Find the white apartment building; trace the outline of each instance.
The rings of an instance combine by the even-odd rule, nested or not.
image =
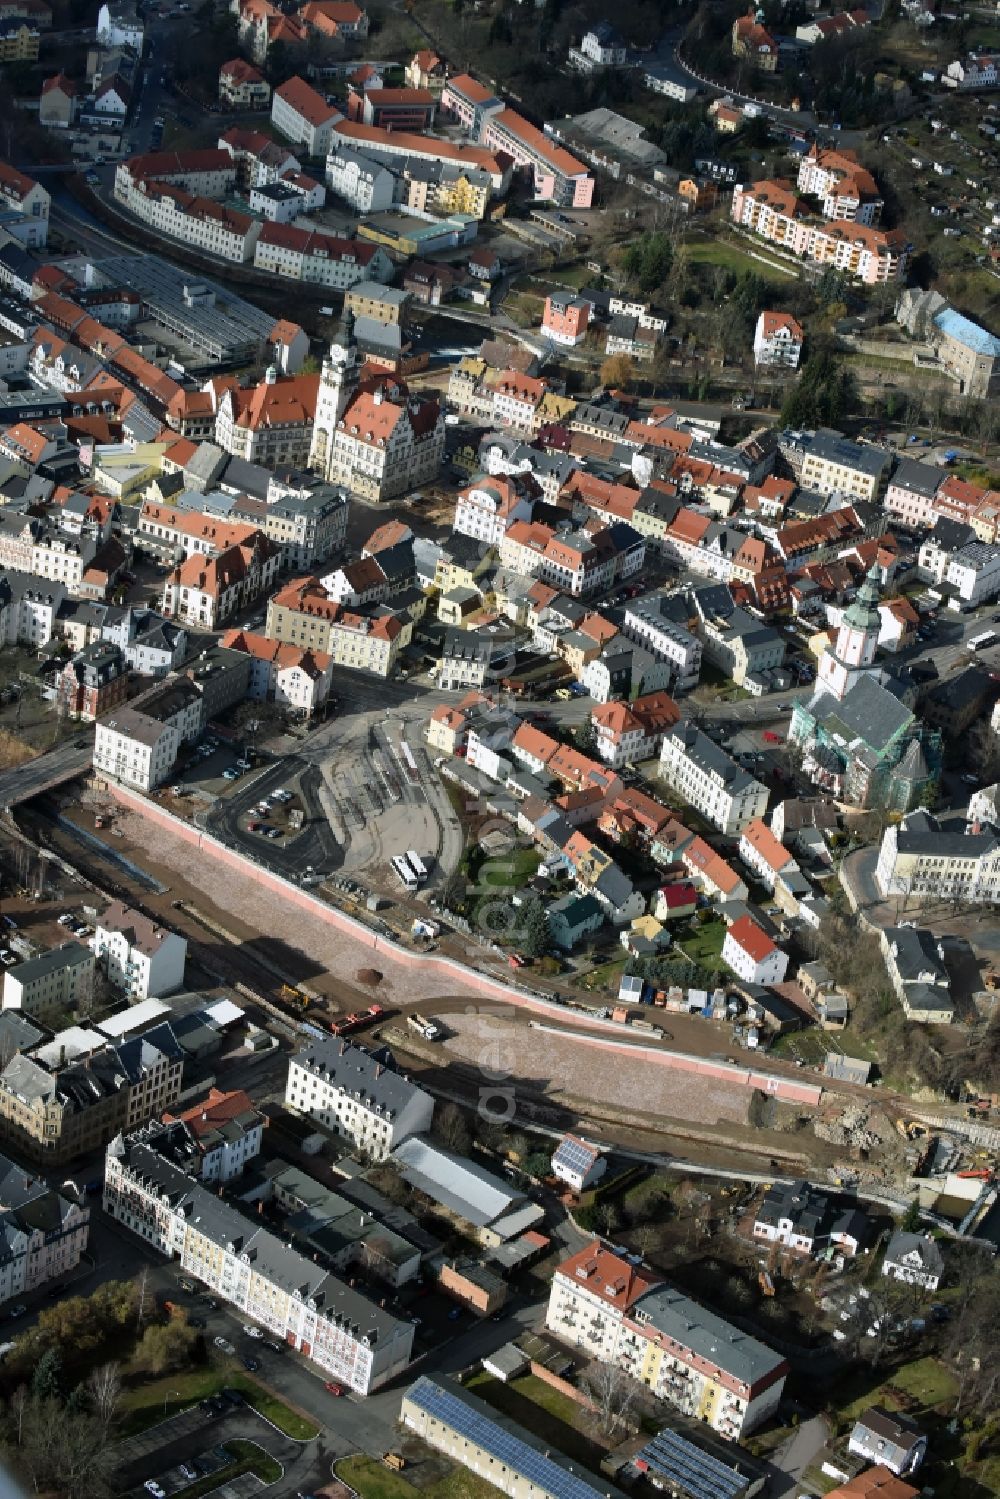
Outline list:
[[[18,220],[10,220],[5,227],[27,249],[44,248],[47,242],[50,205],[50,195],[41,185],[6,162],[0,161],[0,204],[19,215]]]
[[[782,982],[788,967],[789,958],[748,914],[740,918],[730,926],[723,945],[721,957],[743,982],[764,985],[769,985]]]
[[[385,211],[393,206],[396,194],[397,178],[387,165],[373,157],[335,142],[334,148],[326,161],[326,183],[331,190],[357,212],[364,214]]]
[[[453,531],[498,547],[508,527],[518,520],[530,521],[539,489],[530,476],[492,477],[481,475],[457,495]]]
[[[996,598],[1000,592],[1000,546],[983,542],[973,542],[963,547],[949,558],[944,575],[944,582],[954,588],[959,598],[971,608]]]
[[[92,996],[95,970],[94,954],[89,948],[76,941],[71,941],[8,968],[3,976],[2,1010],[16,1010],[45,1023],[66,1011],[85,1006]]]
[[[906,815],[898,825],[888,827],[883,835],[875,875],[876,884],[884,897],[899,896],[916,901],[958,900],[971,904],[1000,905],[1000,838],[991,830],[957,832],[942,828],[931,814],[919,809]]]
[[[49,584],[39,587],[37,579],[30,574],[10,571],[0,579],[0,645],[22,644],[40,651],[47,644],[55,632],[59,612],[65,598],[65,588],[60,584]]]
[[[97,721],[93,760],[94,771],[147,793],[167,779],[175,763],[181,740],[178,732],[173,725],[159,721],[127,705],[123,705]]]
[[[275,89],[272,100],[271,121],[285,138],[304,147],[310,157],[325,156],[329,147],[333,123],[343,117],[338,110],[327,103],[326,99],[300,77],[295,76]]]
[[[0,1264],[0,1301],[7,1302],[56,1280],[61,1280],[75,1270],[88,1243],[90,1208],[51,1189],[45,1180],[0,1156],[0,1239],[5,1249]]]
[[[824,216],[829,220],[843,219],[867,225],[878,223],[883,206],[883,201],[873,177],[861,164],[853,152],[827,149],[814,145],[800,161],[797,182],[798,189],[822,200]]]
[[[191,245],[207,254],[238,264],[246,263],[252,258],[261,226],[259,220],[210,199],[192,196],[182,188],[146,179],[140,179],[129,185],[120,201],[138,218],[165,235]]]
[[[180,1124],[190,1141],[199,1180],[204,1183],[226,1183],[240,1176],[249,1161],[259,1156],[267,1117],[254,1106],[244,1090],[224,1092],[212,1086],[204,1100],[180,1113],[164,1113],[164,1125]]]
[[[160,1253],[179,1260],[179,1268],[276,1339],[300,1352],[322,1376],[341,1384],[364,1397],[403,1372],[411,1360],[414,1328],[408,1320],[402,1321],[296,1250],[190,1177],[146,1143],[118,1136],[108,1147],[105,1167],[104,1210]]]
[[[182,988],[187,946],[186,939],[157,925],[144,915],[115,900],[98,920],[92,944],[95,956],[104,963],[109,980],[128,995],[130,1002],[168,994]]]
[[[1000,86],[1000,54],[976,54],[970,53],[966,58],[953,61],[941,75],[941,83],[948,87],[963,92],[970,92],[995,89]]]
[[[345,1039],[333,1038],[312,1043],[290,1059],[285,1096],[285,1105],[330,1132],[346,1138],[376,1160],[384,1160],[401,1141],[430,1129],[434,1102],[429,1094]]]
[[[755,872],[761,881],[773,889],[778,876],[796,871],[798,867],[796,860],[768,825],[761,819],[755,819],[743,830],[738,849],[739,855],[744,864]]]
[[[687,722],[682,722],[665,736],[661,750],[659,776],[714,826],[727,835],[739,834],[752,819],[764,817],[769,789],[756,781],[709,738]]]
[[[693,688],[700,678],[703,648],[702,641],[688,629],[669,618],[662,612],[661,601],[646,598],[626,604],[620,633],[627,639],[640,645],[658,660],[670,665],[673,691]]]
[[[795,369],[799,366],[804,339],[803,330],[797,320],[788,313],[763,311],[759,316],[754,332],[753,347],[755,362],[759,367],[779,367]]]
[[[546,1319],[548,1331],[587,1354],[617,1367],[682,1412],[702,1420],[733,1441],[748,1435],[774,1411],[780,1400],[789,1365],[774,1352],[669,1285],[595,1241],[558,1266],[552,1280]]]
[[[261,226],[254,250],[254,268],[302,282],[344,290],[363,280],[387,282],[392,279],[392,265],[381,246],[338,237],[318,230],[303,229],[290,224],[268,223]]]

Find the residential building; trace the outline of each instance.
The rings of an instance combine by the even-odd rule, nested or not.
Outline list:
[[[898,1412],[891,1412],[881,1407],[873,1406],[864,1411],[854,1424],[848,1442],[849,1452],[888,1469],[899,1478],[914,1474],[922,1463],[927,1451],[927,1437],[913,1420]]]
[[[623,40],[607,21],[599,21],[583,34],[579,47],[570,47],[568,55],[570,64],[584,72],[592,72],[605,67],[623,67],[627,62],[627,48]]]
[[[186,632],[153,610],[140,605],[107,608],[100,627],[100,638],[119,646],[131,671],[143,676],[160,677],[180,665],[187,651],[188,636]]]
[[[95,772],[146,792],[153,790],[168,778],[176,761],[180,738],[176,727],[125,704],[99,722],[95,739],[93,764]]]
[[[119,163],[115,173],[114,196],[128,206],[144,182],[173,185],[198,198],[219,200],[231,193],[236,185],[236,169],[232,155],[226,149],[213,148],[176,152],[157,152],[136,156]]]
[[[670,668],[672,691],[679,692],[697,685],[700,675],[703,649],[702,642],[688,626],[690,622],[690,611],[686,608],[678,609],[676,600],[665,595],[655,595],[639,598],[625,604],[620,632],[628,639],[640,645],[657,660],[667,663]],[[637,516],[632,522],[639,529]]]
[[[795,318],[785,312],[763,311],[759,316],[754,332],[753,347],[755,362],[758,367],[777,367],[797,369],[800,361],[804,338],[801,326]]]
[[[826,1499],[920,1499],[919,1491],[890,1472],[887,1467],[881,1465],[876,1467],[868,1467],[855,1478],[828,1491]]]
[[[345,290],[359,281],[367,279],[391,279],[391,263],[381,247],[357,240],[341,238],[318,229],[308,229],[289,224],[268,222],[261,227],[254,251],[254,268],[306,283]]]
[[[547,908],[550,936],[553,943],[564,951],[570,951],[588,936],[600,930],[606,920],[604,910],[592,894],[573,891],[550,903]]]
[[[733,55],[746,61],[759,70],[769,72],[777,71],[779,63],[779,47],[775,39],[757,19],[753,8],[747,14],[736,19],[733,24],[731,42]]]
[[[880,943],[891,985],[901,1003],[907,1019],[923,1024],[951,1024],[954,1017],[954,1005],[951,995],[951,980],[944,962],[941,944],[929,931],[910,926],[884,927],[880,934]]]
[[[23,1156],[55,1168],[101,1148],[122,1129],[134,1128],[168,1108],[179,1097],[184,1057],[169,1025],[163,1024],[118,1045],[102,1045],[100,1033],[83,1031],[79,1046],[68,1045],[73,1033],[63,1033],[29,1055],[15,1054],[0,1073],[0,1132]]]
[[[313,1042],[290,1059],[285,1096],[286,1105],[331,1133],[341,1136],[376,1160],[384,1159],[403,1141],[430,1128],[433,1112],[432,1096],[365,1051],[340,1038]]]
[[[491,149],[503,151],[512,158],[516,166],[532,171],[535,197],[551,200],[562,206],[589,207],[593,198],[594,179],[579,162],[547,135],[522,117],[468,74],[449,77],[442,92],[441,109],[457,117],[475,138]]]
[[[384,606],[368,612],[359,612],[338,603],[315,576],[292,580],[269,600],[266,631],[269,638],[331,657],[333,664],[386,677],[393,673],[399,652],[408,642],[408,633],[402,621]]]
[[[432,1448],[443,1453],[513,1499],[623,1499],[622,1491],[536,1438],[508,1418],[498,1415],[494,1407],[476,1397],[447,1375],[423,1375],[404,1393],[400,1417],[403,1426]]]
[[[422,131],[432,126],[436,109],[436,96],[429,90],[420,88],[360,87],[350,84],[347,96],[347,119],[383,128]]]
[[[4,209],[11,211],[5,216],[4,229],[27,249],[37,249],[46,247],[49,216],[50,196],[46,189],[22,172],[0,160],[0,212]],[[12,218],[10,212],[18,217]]]
[[[0,1242],[4,1246],[0,1265],[0,1300],[9,1305],[13,1299],[48,1286],[54,1291],[65,1281],[73,1279],[88,1243],[90,1210],[83,1202],[65,1196],[50,1187],[44,1178],[27,1171],[23,1166],[0,1157]]]
[[[721,954],[722,959],[744,982],[765,985],[771,985],[783,982],[788,965],[788,955],[780,949],[750,915],[744,915],[731,924],[727,932]]]
[[[882,838],[875,874],[876,885],[884,897],[901,896],[917,902],[952,900],[973,905],[995,905],[1000,903],[1000,837],[992,829],[969,826],[960,831],[942,827],[936,818],[921,808],[906,815],[900,823],[887,827]]]
[[[810,1256],[817,1255],[830,1248],[850,1258],[855,1257],[865,1242],[869,1227],[866,1215],[855,1208],[843,1209],[824,1192],[819,1191],[803,1180],[790,1182],[776,1182],[767,1188],[756,1210],[752,1233],[756,1241],[779,1245],[794,1252]]]
[[[251,658],[251,672],[248,696],[253,700],[271,701],[293,710],[310,719],[330,694],[332,657],[290,644],[283,644],[266,636],[235,628],[222,636],[222,644],[227,648],[246,652]]]
[[[664,737],[661,753],[659,776],[714,826],[727,835],[737,834],[751,821],[764,815],[768,797],[767,788],[756,781],[709,738],[691,724],[683,721]]]
[[[93,995],[95,967],[94,953],[87,947],[73,940],[7,968],[3,977],[2,1010],[16,1010],[45,1024],[69,1011],[86,1012]]]
[[[814,143],[800,161],[797,182],[798,190],[822,200],[824,218],[828,220],[843,220],[870,225],[877,223],[881,215],[883,201],[873,177],[860,163],[854,152],[820,147]]]
[[[592,305],[584,298],[563,292],[550,292],[546,298],[541,327],[541,334],[555,344],[572,347],[582,342],[586,336]]]
[[[887,1246],[882,1264],[883,1275],[908,1284],[919,1286],[926,1291],[933,1292],[938,1289],[944,1272],[944,1258],[938,1243],[932,1236],[898,1229],[891,1237]]]
[[[565,1135],[550,1158],[551,1174],[578,1194],[590,1188],[604,1175],[607,1168],[607,1160],[600,1148],[574,1135]]]
[[[39,122],[51,129],[65,129],[70,127],[75,120],[77,105],[77,92],[75,82],[61,72],[48,78],[43,82],[39,102]]]
[[[277,130],[291,142],[302,145],[310,157],[325,156],[328,151],[334,122],[341,117],[340,112],[302,78],[295,76],[275,89],[272,101],[271,120]]]
[[[246,1164],[260,1155],[267,1116],[256,1108],[244,1090],[224,1091],[212,1086],[204,1100],[179,1113],[164,1112],[163,1124],[182,1126],[193,1148],[197,1179],[206,1184],[225,1184],[242,1175]]]
[[[335,142],[334,148],[326,159],[325,178],[328,188],[361,215],[390,210],[396,199],[397,177],[390,167],[374,156]]]
[[[953,61],[941,75],[941,84],[960,92],[976,92],[998,88],[1000,84],[1000,57],[995,53],[984,53],[978,54],[970,52],[965,58]]]
[[[169,994],[181,988],[183,984],[187,947],[186,939],[159,926],[148,917],[118,901],[113,901],[98,919],[92,944],[94,953],[104,968],[111,983],[125,992],[131,1002]]]
[[[349,501],[345,492],[315,479],[291,478],[284,480],[271,476],[264,505],[248,505],[245,512],[249,520],[252,513],[266,537],[280,549],[281,567],[296,570],[307,569],[342,552],[346,541]],[[240,515],[241,509],[237,506],[233,514]]]
[[[651,757],[659,752],[665,735],[678,723],[680,716],[678,705],[666,692],[654,692],[637,697],[628,702],[609,702],[592,710],[591,721],[595,734],[597,751],[603,761],[616,769]]]
[[[271,97],[271,89],[263,75],[253,64],[242,58],[236,58],[224,63],[220,68],[218,89],[220,102],[235,110],[245,111],[267,108]]]
[[[553,1275],[545,1326],[562,1340],[642,1381],[651,1392],[734,1439],[746,1436],[771,1414],[780,1401],[788,1365],[770,1350],[675,1289],[659,1282],[644,1266],[636,1266],[596,1241],[558,1265]]]
[[[163,584],[162,607],[165,614],[211,630],[217,628],[235,611],[254,601],[269,591],[279,569],[281,550],[260,533],[255,533],[252,540],[226,549],[217,555],[209,557],[194,553],[168,574]]]
[[[428,49],[422,49],[415,53],[404,71],[405,80],[409,87],[440,91],[447,76],[447,67],[443,60],[434,52]]]
[[[400,1374],[411,1360],[413,1329],[330,1272],[316,1255],[306,1256],[201,1184],[142,1141],[118,1137],[107,1150],[103,1207],[111,1216],[162,1253],[178,1260],[180,1271],[196,1278],[208,1291],[260,1326],[273,1338],[298,1350],[321,1374],[364,1397]]]
[[[762,882],[772,889],[779,876],[799,870],[796,860],[763,819],[754,819],[743,830],[739,845],[739,854],[744,864],[754,872]]]
[[[799,257],[830,266],[866,284],[892,283],[904,279],[912,248],[900,230],[879,230],[869,224],[833,219],[818,221],[807,213],[804,203],[796,195],[790,183],[782,179],[734,185],[731,213],[732,220],[768,241]]]
[[[855,442],[829,429],[820,429],[814,435],[805,453],[799,482],[802,487],[823,495],[835,494],[850,495],[864,500],[877,501],[885,489],[893,463],[892,456],[880,447]]]
[[[0,20],[0,64],[19,63],[31,63],[38,61],[40,42],[40,32],[38,26],[23,19]]]
[[[436,478],[444,453],[445,437],[444,415],[437,400],[412,396],[403,382],[388,374],[359,380],[353,314],[348,310],[324,360],[308,464],[329,482],[340,485],[372,501],[389,499]]]
[[[123,653],[117,646],[105,641],[95,641],[73,656],[56,678],[57,698],[63,709],[71,717],[94,720],[123,702],[127,694],[129,669]]]

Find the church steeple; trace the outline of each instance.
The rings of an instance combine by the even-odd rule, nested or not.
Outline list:
[[[880,578],[878,564],[874,562],[853,602],[842,617],[835,645],[824,654],[819,667],[819,684],[840,701],[862,674],[873,666],[880,630],[879,600],[880,592]]]

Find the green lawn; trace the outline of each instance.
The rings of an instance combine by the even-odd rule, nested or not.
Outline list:
[[[688,243],[687,248],[689,260],[692,264],[718,265],[736,272],[752,271],[765,280],[795,279],[798,273],[791,266],[786,270],[771,263],[758,260],[738,247],[726,241],[713,239]]]
[[[318,1434],[317,1427],[279,1400],[246,1373],[232,1364],[189,1370],[137,1385],[125,1391],[122,1402],[122,1435],[126,1437],[138,1433],[206,1397],[215,1394],[224,1386],[240,1390],[255,1409],[292,1439],[309,1440]]]
[[[581,1431],[581,1419],[586,1428],[586,1419],[577,1403],[531,1374],[505,1383],[480,1371],[466,1383],[467,1389],[503,1414],[516,1421],[540,1440],[561,1452],[596,1470],[604,1451]]]
[[[852,1422],[870,1405],[877,1404],[892,1410],[899,1409],[901,1404],[895,1392],[901,1391],[917,1403],[919,1409],[911,1409],[910,1414],[919,1420],[919,1410],[929,1411],[939,1406],[953,1404],[957,1391],[957,1382],[949,1370],[933,1357],[923,1357],[915,1360],[886,1376],[882,1382],[874,1387],[866,1380],[867,1388],[850,1399],[837,1411],[838,1419],[845,1424]]]
[[[527,885],[536,874],[541,856],[536,848],[519,848],[496,859],[485,858],[477,874],[478,883],[491,887],[510,888],[521,888]]]
[[[418,1489],[399,1473],[392,1471],[375,1458],[356,1455],[341,1460],[336,1466],[336,1475],[365,1499],[496,1499],[499,1490],[465,1468],[457,1467],[442,1479]]]
[[[623,952],[621,957],[616,957],[596,967],[579,981],[581,987],[591,992],[607,990],[611,985],[616,996],[620,981],[628,961],[627,955]]]
[[[677,946],[682,953],[700,966],[710,971],[718,969],[722,966],[721,953],[727,930],[726,923],[720,919],[712,919],[701,924],[693,923],[687,932],[677,938]]]

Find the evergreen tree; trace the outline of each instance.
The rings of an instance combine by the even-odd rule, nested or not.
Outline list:
[[[538,899],[532,899],[523,911],[523,935],[520,945],[527,957],[540,957],[547,951],[550,940],[550,934],[548,917],[544,907]]]

